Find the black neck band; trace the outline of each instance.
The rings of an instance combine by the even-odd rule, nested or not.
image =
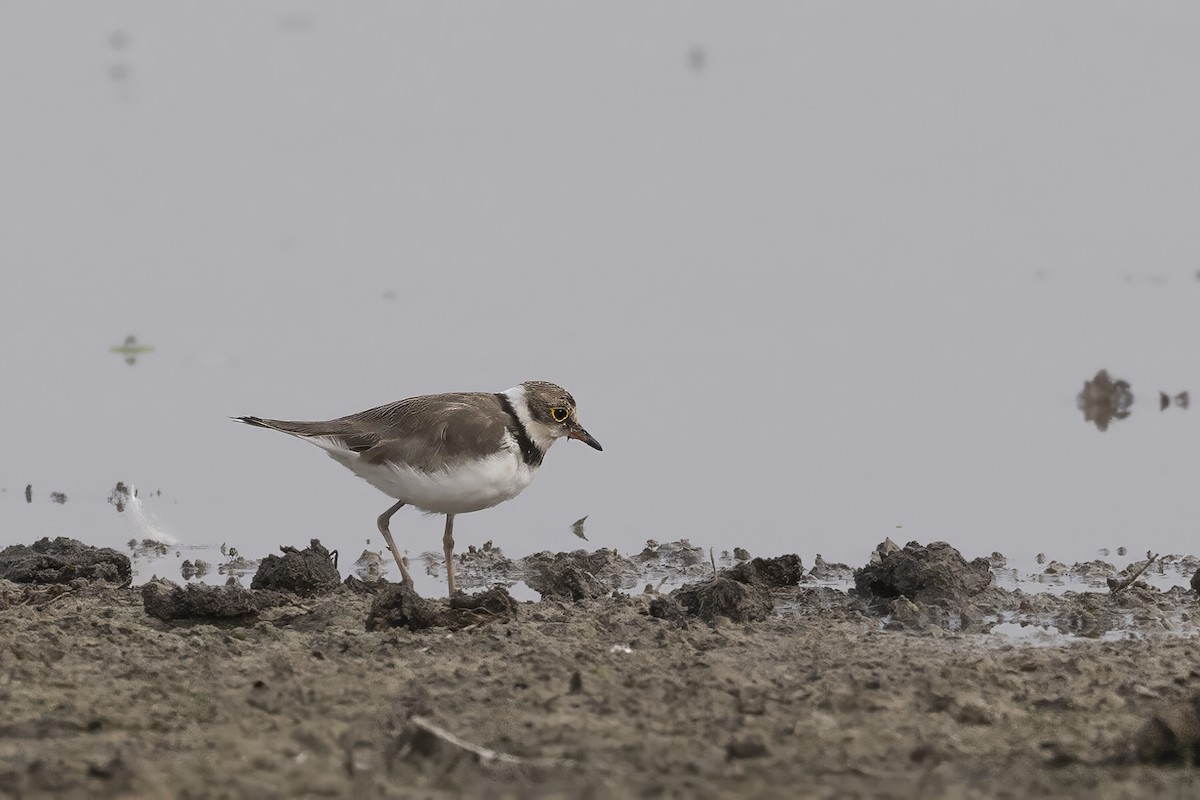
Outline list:
[[[502,408],[512,419],[507,427],[516,440],[521,451],[524,462],[531,467],[538,467],[542,462],[545,453],[533,442],[519,416],[517,415],[510,399],[504,393],[495,393]]]

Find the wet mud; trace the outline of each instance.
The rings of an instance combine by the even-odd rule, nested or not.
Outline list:
[[[287,589],[152,582],[138,588],[79,572],[89,552],[84,544],[60,540],[57,556],[80,561],[61,584],[46,582],[47,570],[17,571],[36,580],[0,582],[0,796],[43,797],[701,797],[1186,797],[1200,794],[1200,642],[1194,590],[1160,591],[1136,579],[1124,588],[1051,595],[1000,588],[987,571],[995,559],[967,562],[948,544],[881,547],[847,592],[820,583],[845,565],[816,564],[806,572],[796,556],[727,558],[716,565],[689,545],[654,548],[644,562],[603,551],[534,555],[545,583],[543,601],[517,603],[503,587],[430,600],[388,581],[358,577],[331,583],[322,547],[283,550]],[[1033,646],[994,631],[1034,619],[1055,621],[1078,633],[1048,646]],[[692,576],[668,593],[648,573],[664,563]],[[39,542],[42,556],[55,555],[54,542]]]

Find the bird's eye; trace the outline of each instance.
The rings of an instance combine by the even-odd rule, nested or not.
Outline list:
[[[553,420],[558,423],[563,423],[567,420],[569,413],[567,409],[562,407],[551,407],[550,412]]]

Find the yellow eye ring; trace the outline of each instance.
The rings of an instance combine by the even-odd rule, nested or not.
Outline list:
[[[551,416],[554,421],[558,423],[562,423],[566,422],[569,416],[569,413],[567,409],[560,407],[551,407],[550,410]]]

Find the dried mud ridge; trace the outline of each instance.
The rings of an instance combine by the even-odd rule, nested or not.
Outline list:
[[[947,543],[884,545],[858,570],[822,563],[806,571],[798,557],[734,558],[718,574],[685,543],[656,546],[629,560],[608,551],[544,554],[519,559],[526,581],[544,594],[541,603],[517,603],[501,585],[446,601],[425,599],[393,583],[341,577],[320,542],[265,558],[250,588],[153,581],[132,589],[125,555],[58,538],[0,552],[0,796],[291,797],[296,795],[687,797],[747,796],[884,797],[956,796],[1059,797],[1195,796],[1200,790],[1200,640],[1182,635],[1197,625],[1195,591],[1158,591],[1134,579],[1116,591],[1046,595],[996,588],[990,560],[966,561]],[[984,634],[999,620],[1037,617],[1082,635],[1067,646],[1026,647]],[[694,571],[694,580],[671,592],[657,592],[646,576],[663,570]],[[613,591],[640,563],[650,591]],[[854,577],[850,593],[815,584],[845,571]],[[1117,641],[1084,638],[1113,629],[1139,633]]]

